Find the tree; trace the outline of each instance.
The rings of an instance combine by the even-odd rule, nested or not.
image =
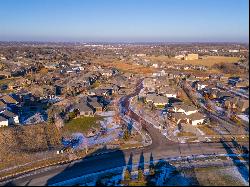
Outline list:
[[[128,169],[126,169],[124,175],[124,180],[127,181],[131,180],[131,175]]]
[[[69,120],[74,119],[76,117],[77,113],[75,110],[71,112],[69,112],[68,116],[69,114]]]
[[[55,121],[53,108],[52,106],[48,111],[48,124],[54,124]]]
[[[149,169],[149,173],[151,176],[155,174],[155,168],[153,162],[150,162]]]
[[[56,115],[55,120],[55,125],[59,131],[64,125],[64,122],[60,115]]]
[[[154,167],[150,167],[149,169],[149,173],[152,177],[155,173],[155,171]]]
[[[130,138],[130,134],[128,129],[126,129],[124,133],[123,138],[124,140],[128,140]]]
[[[142,170],[140,168],[138,171],[138,181],[144,181],[144,174]]]

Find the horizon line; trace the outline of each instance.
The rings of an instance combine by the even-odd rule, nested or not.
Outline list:
[[[50,40],[52,41],[31,40],[22,40],[24,41],[18,40],[10,40],[6,41],[4,40],[0,40],[0,43],[39,43],[69,43],[90,44],[96,44],[100,43],[105,44],[185,44],[198,43],[202,44],[203,43],[215,43],[236,44],[249,44],[249,41],[210,41],[56,41]]]

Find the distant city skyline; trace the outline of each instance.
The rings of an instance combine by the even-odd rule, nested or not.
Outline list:
[[[0,14],[0,41],[17,41],[72,42],[244,42],[248,43],[249,37],[249,0],[105,0],[26,0],[22,1],[18,0],[1,0],[0,5],[1,9]]]

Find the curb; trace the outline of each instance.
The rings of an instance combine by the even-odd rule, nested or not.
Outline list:
[[[31,169],[23,170],[25,171],[18,172],[14,174],[10,174],[6,176],[0,178],[0,181],[4,182],[4,180],[10,179],[16,177],[20,175],[23,175],[27,173],[36,171],[37,170],[45,168],[54,166],[61,165],[74,162],[75,161],[80,160],[84,157],[77,157],[77,158],[69,160],[65,160],[54,163],[43,165],[45,166],[36,167]],[[95,156],[111,153],[116,151],[118,150],[113,150],[115,151],[110,151],[97,153],[90,156]],[[147,146],[139,146],[137,147],[130,147],[122,149],[118,149],[120,150],[123,151],[121,150],[126,150],[133,149],[138,148],[136,149],[145,147]]]

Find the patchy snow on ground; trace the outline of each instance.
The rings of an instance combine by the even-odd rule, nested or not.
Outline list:
[[[85,149],[86,147],[90,147],[98,145],[103,145],[111,142],[115,140],[116,139],[120,138],[122,135],[120,130],[119,129],[115,129],[115,130],[109,132],[104,136],[98,134],[92,137],[86,137],[81,133],[75,133],[72,135],[72,139],[68,140],[65,140],[62,142],[64,146],[73,145],[71,146],[75,149]],[[73,139],[73,143],[72,141]]]
[[[26,124],[30,124],[39,123],[43,123],[44,122],[44,118],[41,113],[37,113],[27,119],[22,123]]]
[[[201,135],[205,135],[205,133],[198,128],[196,128],[198,132],[199,130],[199,132]]]
[[[218,106],[214,105],[215,109],[218,111],[224,112],[225,110],[222,108]]]
[[[104,117],[104,118],[101,122],[100,120],[101,127],[105,129],[105,133],[104,134],[100,132],[95,135],[91,137],[86,137],[81,133],[76,133],[72,134],[72,136],[71,140],[65,141],[63,143],[64,146],[70,145],[70,141],[73,148],[78,149],[85,149],[86,147],[90,147],[98,145],[103,145],[111,142],[121,137],[122,137],[122,132],[120,127],[122,127],[120,125],[115,123],[113,117],[115,113],[113,112],[115,111],[110,111],[108,112],[103,112],[98,115],[100,115]],[[75,140],[72,144],[72,139]]]
[[[247,186],[249,186],[249,174],[247,170],[241,171],[241,172],[240,174],[239,169],[241,169],[240,167],[234,166],[232,167],[227,169],[223,169],[225,170],[224,173],[229,173],[232,177],[236,178],[241,181],[241,182]]]
[[[173,133],[174,136],[178,136],[176,135],[180,132],[179,129],[176,129]]]
[[[249,115],[237,115],[238,117],[245,121],[249,122]]]
[[[98,114],[98,115],[106,117],[109,116],[114,116],[115,115],[115,111],[105,111],[107,112],[102,112]]]

